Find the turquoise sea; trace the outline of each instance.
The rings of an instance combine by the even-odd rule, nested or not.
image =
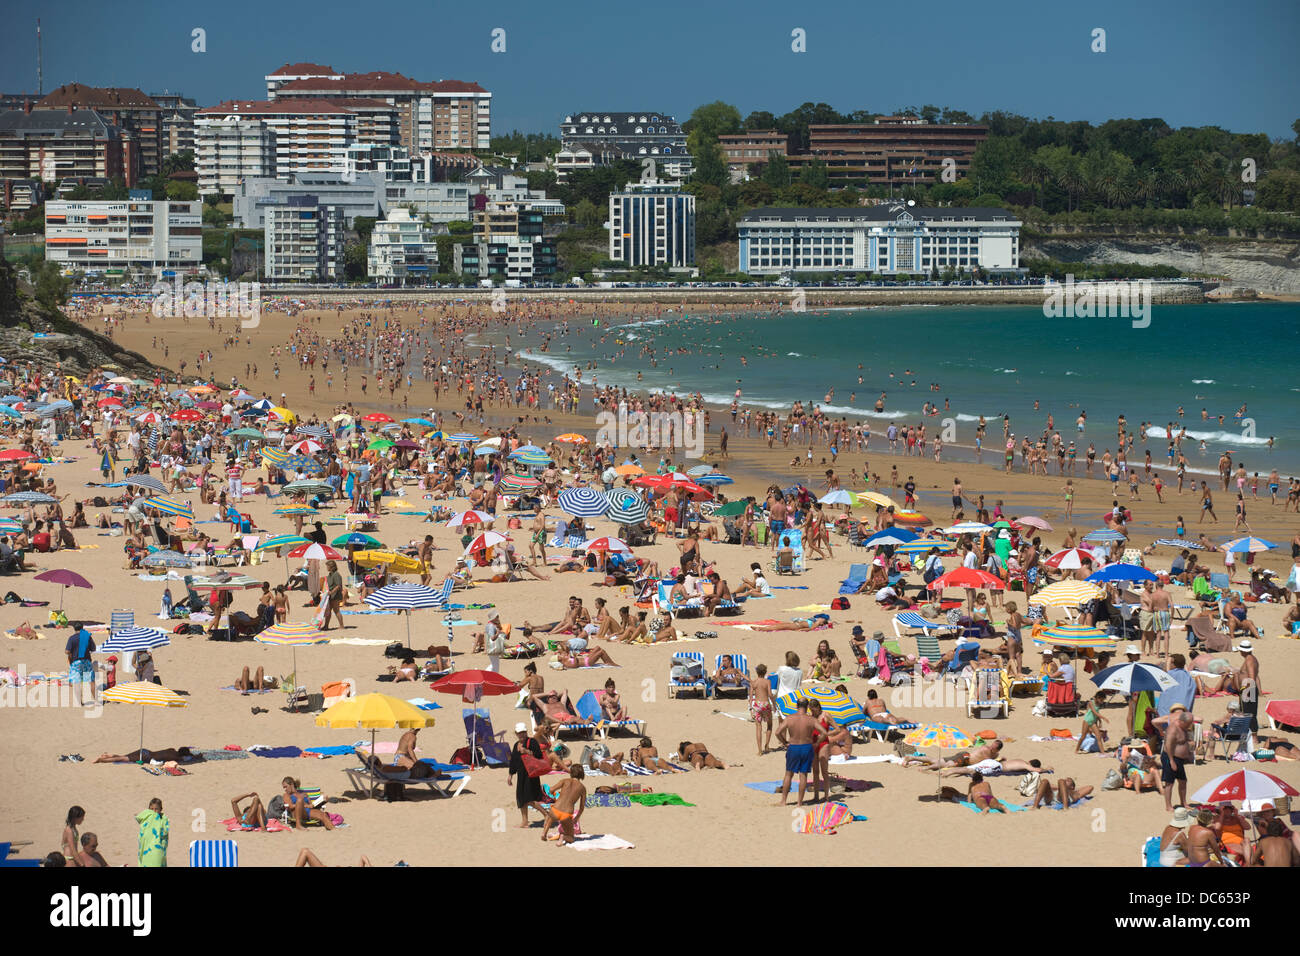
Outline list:
[[[581,366],[584,380],[642,390],[699,391],[710,404],[729,405],[738,387],[742,405],[784,412],[796,399],[853,422],[870,422],[874,439],[892,422],[920,423],[924,402],[937,404],[940,415],[926,419],[931,435],[945,416],[956,420],[956,444],[973,446],[978,416],[988,418],[985,461],[997,459],[1003,413],[1010,415],[1012,431],[1037,437],[1051,413],[1063,438],[1083,450],[1093,441],[1099,457],[1115,444],[1117,417],[1125,415],[1131,431],[1147,421],[1148,442],[1136,444],[1135,463],[1149,447],[1157,468],[1166,468],[1167,426],[1187,428],[1183,448],[1193,472],[1214,473],[1222,450],[1263,476],[1276,466],[1283,478],[1300,473],[1300,303],[1153,305],[1149,327],[1134,328],[1129,318],[1046,318],[1038,307],[885,307],[782,313],[683,314],[679,312],[616,323],[556,325],[546,353],[534,341],[520,356],[569,374]],[[1075,421],[1082,409],[1088,415],[1085,432],[1078,434]],[[886,393],[883,413],[873,410],[881,391]]]

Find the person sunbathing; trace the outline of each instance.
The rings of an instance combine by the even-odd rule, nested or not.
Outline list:
[[[266,829],[268,821],[267,812],[256,791],[232,798],[231,802],[232,812],[237,823],[243,828]],[[241,809],[240,803],[246,799],[250,799],[249,805]]]
[[[246,665],[242,670],[240,677],[234,682],[234,686],[243,696],[247,696],[250,692],[274,689],[278,686],[278,678],[265,678],[263,666],[258,666],[252,679],[250,681],[250,668]]]
[[[389,672],[393,675],[393,682],[412,682],[417,680],[419,675],[419,670],[413,657],[408,656],[402,660],[400,666],[389,668]]]
[[[749,682],[747,675],[735,667],[731,655],[723,655],[719,666],[712,676],[713,684],[732,689],[748,688]]]
[[[295,828],[304,829],[308,820],[322,823],[326,830],[334,830],[334,825],[329,814],[323,810],[309,807],[307,795],[301,792],[299,781],[291,777],[285,777],[282,781],[283,798],[286,809],[290,810],[292,824]]]
[[[709,574],[709,579],[712,584],[712,593],[704,598],[705,613],[712,616],[723,603],[735,603],[729,584],[716,572]]]
[[[609,720],[623,720],[627,718],[626,708],[622,705],[621,696],[617,693],[614,679],[606,679],[600,701],[600,707],[605,718]]]
[[[710,753],[706,745],[698,742],[683,741],[679,743],[678,752],[682,758],[688,762],[696,769],[712,768],[726,770],[726,764]]]
[[[310,849],[303,848],[300,852],[296,862],[292,865],[295,867],[325,867],[329,865],[323,863]],[[373,867],[367,856],[362,855],[358,867]],[[334,865],[337,866],[346,866],[344,865]]]
[[[649,737],[642,737],[638,747],[631,748],[628,755],[630,763],[655,773],[679,773],[683,771],[670,764],[666,759],[659,756],[656,748]]]
[[[593,648],[589,647],[581,651],[575,651],[562,648],[558,654],[558,659],[565,669],[571,669],[602,666],[618,666],[604,648],[598,647]]]
[[[648,637],[648,630],[646,621],[647,611],[637,611],[637,619],[620,633],[617,640],[622,643],[644,643]]]
[[[819,613],[809,618],[794,619],[787,622],[780,622],[773,624],[757,624],[751,626],[754,631],[810,631],[824,629],[831,626],[829,614]]]
[[[993,811],[1007,813],[1006,807],[992,794],[991,788],[979,771],[974,771],[971,775],[971,779],[966,798],[982,813]]]
[[[1230,599],[1224,614],[1224,620],[1229,626],[1231,635],[1235,636],[1239,631],[1245,631],[1255,640],[1259,640],[1261,635],[1256,625],[1247,618],[1247,611],[1239,596],[1235,592]]]
[[[1148,756],[1143,758],[1140,767],[1131,766],[1126,769],[1122,787],[1139,793],[1151,790],[1162,792],[1159,769],[1159,765],[1154,757]]]
[[[582,604],[581,599],[575,596],[570,596],[568,600],[568,607],[562,619],[553,626],[547,630],[539,631],[539,633],[551,635],[562,633],[582,633],[586,625],[590,623],[590,614]],[[530,622],[524,621],[525,626],[531,626]]]
[[[879,696],[875,689],[869,689],[864,707],[865,712],[870,720],[877,723],[890,724],[908,723],[907,720],[891,713],[887,705]]]
[[[598,753],[594,751],[588,754],[587,763],[587,769],[601,771],[607,775],[618,776],[627,776],[628,772],[623,765],[625,755],[621,752],[609,757],[600,757]]]
[[[619,615],[617,619],[612,615],[604,615],[594,635],[596,639],[614,640],[631,626],[630,607],[624,606],[619,609]]]

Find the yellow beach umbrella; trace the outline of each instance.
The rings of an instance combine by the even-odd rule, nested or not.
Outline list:
[[[403,574],[420,573],[423,569],[423,563],[414,558],[394,551],[382,549],[359,551],[353,556],[353,560],[356,564],[366,566],[374,566],[385,563],[394,573]]]
[[[1052,584],[1035,593],[1028,599],[1029,603],[1049,607],[1062,607],[1075,606],[1100,597],[1104,591],[1097,585],[1082,581],[1068,580]]]
[[[148,681],[136,681],[115,686],[104,691],[102,697],[105,702],[113,702],[134,704],[143,707],[151,706],[170,707],[187,707],[189,702],[185,698],[162,686]],[[140,750],[143,751],[144,709],[141,713]]]
[[[889,496],[882,493],[871,491],[852,492],[860,503],[867,503],[887,508],[892,507],[898,510],[900,506]]]
[[[436,722],[432,715],[401,699],[380,693],[370,693],[346,699],[331,706],[316,718],[317,726],[339,729],[369,729],[372,733],[372,756],[377,729],[407,729],[431,727]],[[372,794],[375,783],[373,769],[371,775]]]

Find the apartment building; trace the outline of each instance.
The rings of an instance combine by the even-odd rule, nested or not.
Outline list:
[[[563,179],[575,171],[606,165],[624,159],[642,161],[653,158],[658,178],[686,179],[694,167],[686,146],[686,134],[671,115],[650,111],[646,112],[581,112],[567,115],[560,125],[561,149],[556,155],[555,168],[558,178]]]
[[[45,259],[58,264],[66,275],[78,270],[87,274],[117,275],[128,269],[155,275],[194,274],[200,270],[202,262],[202,202],[154,201],[148,190],[133,190],[127,201],[48,201],[45,206]]]
[[[397,282],[405,286],[408,281],[427,281],[430,276],[438,272],[438,254],[432,228],[404,207],[391,210],[385,219],[376,223],[372,232],[367,255],[367,272],[370,277],[385,282]]]
[[[264,237],[265,259],[265,277],[272,282],[333,282],[343,277],[346,227],[343,210],[336,206],[320,204],[316,195],[291,196],[285,204],[268,207],[265,213]]]
[[[151,93],[150,98],[157,102],[162,111],[163,157],[178,153],[195,150],[194,118],[198,108],[195,100],[178,94],[166,93]]]
[[[73,177],[100,178],[106,180],[121,179],[128,188],[135,183],[139,163],[133,134],[114,125],[97,112],[70,106],[60,110],[34,109],[29,101],[25,108],[0,114],[0,181],[37,179],[54,182]]]
[[[36,103],[34,110],[92,110],[102,116],[104,120],[130,134],[136,144],[138,167],[133,173],[133,178],[149,177],[161,173],[162,161],[167,155],[163,124],[164,110],[156,101],[138,89],[130,88],[98,88],[72,83],[58,87]]]
[[[528,241],[542,237],[544,226],[544,210],[532,208],[528,202],[509,202],[485,201],[473,214],[474,238],[476,242],[489,242],[501,237],[517,236]]]
[[[728,166],[742,168],[754,163],[765,163],[773,152],[781,156],[789,156],[791,140],[789,135],[775,130],[760,130],[743,133],[718,135],[718,141]]]
[[[760,208],[745,215],[739,223],[739,270],[751,275],[776,275],[793,272],[874,273],[885,275],[927,275],[978,269],[989,274],[1019,272],[1019,222],[1009,211],[998,208],[952,207],[926,208],[899,202],[867,207],[835,208]]]
[[[485,150],[490,147],[492,94],[476,83],[453,80],[422,82],[395,72],[341,73],[320,64],[300,63],[287,65],[266,76],[268,99],[303,98],[335,100],[364,98],[384,100],[395,108],[397,141],[413,154],[422,154],[435,150]]]
[[[241,229],[265,229],[267,209],[286,205],[295,197],[316,197],[317,203],[339,209],[343,213],[346,227],[351,228],[357,216],[376,218],[382,216],[386,208],[383,200],[385,185],[382,177],[370,172],[360,173],[354,178],[346,178],[335,172],[295,174],[284,180],[266,177],[246,179],[236,185],[232,196],[232,208],[235,224]]]
[[[912,119],[885,117],[873,123],[859,124],[815,125],[809,127],[809,148],[807,153],[789,156],[789,164],[793,173],[816,160],[823,162],[832,183],[845,185],[866,183],[899,187],[911,184],[931,184],[939,180],[946,166],[954,171],[954,178],[967,174],[973,153],[988,136],[987,126],[972,124],[931,124]]]
[[[554,242],[540,238],[528,239],[518,236],[500,236],[490,241],[458,244],[454,251],[454,263],[456,272],[469,279],[487,279],[526,283],[545,280],[554,275],[557,269],[558,258]]]
[[[674,270],[693,267],[695,256],[695,195],[682,192],[677,184],[660,181],[629,182],[622,191],[612,193],[609,198],[609,256],[611,260],[625,262],[629,267],[666,265]]]

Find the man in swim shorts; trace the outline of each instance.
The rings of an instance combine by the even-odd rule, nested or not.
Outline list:
[[[785,806],[794,774],[799,774],[797,804],[802,807],[807,787],[808,775],[811,771],[815,750],[815,744],[826,735],[808,713],[808,700],[800,698],[797,703],[796,714],[782,721],[776,732],[777,737],[786,747],[786,769],[780,792],[779,805]]]

